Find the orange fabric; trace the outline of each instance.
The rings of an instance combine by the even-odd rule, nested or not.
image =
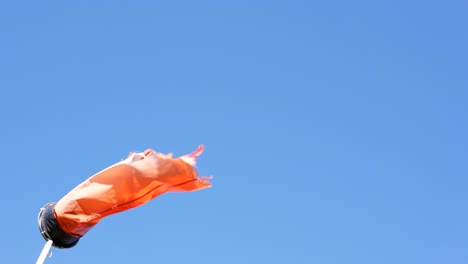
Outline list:
[[[194,167],[195,163],[195,158],[203,152],[203,146],[199,146],[195,151],[190,154],[174,159],[171,154],[165,155],[149,149],[141,153],[132,153],[124,160],[113,165],[94,175],[76,187],[55,204],[55,215],[61,228],[70,235],[80,237],[86,233],[104,217],[139,206],[166,192],[183,191],[195,191],[212,186],[206,177],[199,177]]]

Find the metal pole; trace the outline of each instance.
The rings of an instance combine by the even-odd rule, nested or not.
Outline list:
[[[43,264],[51,249],[53,242],[52,240],[47,240],[46,244],[45,244],[39,257],[37,261],[36,260],[36,264]]]

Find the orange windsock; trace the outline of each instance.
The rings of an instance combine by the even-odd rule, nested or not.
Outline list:
[[[61,248],[73,247],[78,241],[85,234],[104,217],[139,206],[166,192],[189,191],[199,190],[212,186],[205,176],[199,177],[195,169],[196,157],[203,153],[204,148],[201,144],[196,150],[189,154],[174,159],[171,154],[162,154],[150,149],[140,153],[132,153],[125,159],[95,174],[77,186],[56,203],[51,203],[42,208],[39,217],[39,227],[43,236],[47,240],[52,240],[54,246]]]

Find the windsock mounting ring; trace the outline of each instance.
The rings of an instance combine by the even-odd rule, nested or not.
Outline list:
[[[52,246],[59,248],[71,248],[75,246],[79,241],[81,237],[72,236],[64,232],[58,223],[54,211],[55,206],[55,202],[51,202],[43,206],[40,210],[38,217],[38,224],[39,230],[41,234],[46,241],[50,240],[54,241],[53,242]]]

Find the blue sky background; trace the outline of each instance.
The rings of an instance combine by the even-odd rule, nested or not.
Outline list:
[[[193,193],[166,194],[139,208],[106,218],[86,235],[74,249],[55,250],[45,263],[319,263],[323,264],[346,263],[366,264],[385,263],[468,263],[468,138],[468,22],[466,1],[174,1],[18,1],[0,2],[0,137],[3,190],[0,194],[3,212],[0,263],[35,263],[44,243],[36,224],[37,213],[45,203],[58,200],[75,186],[96,172],[122,159],[130,152],[151,148],[180,155],[190,152],[202,142],[207,148],[198,164],[199,174],[214,175],[213,188]]]

